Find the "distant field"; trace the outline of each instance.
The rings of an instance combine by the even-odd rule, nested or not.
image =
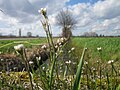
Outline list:
[[[108,38],[84,38],[76,37],[72,39],[73,43],[72,41],[72,46],[77,48],[78,55],[80,55],[79,53],[81,53],[83,48],[86,42],[87,44],[87,45],[89,56],[88,58],[92,60],[93,59],[98,59],[97,56],[98,58],[98,53],[97,48],[100,47],[102,48],[101,54],[103,59],[109,61],[107,60],[116,59],[116,60],[120,59],[120,38],[118,37],[110,38],[106,37]],[[3,52],[11,52],[11,49],[13,52],[13,49],[14,51],[13,46],[18,44],[20,43],[24,43],[26,47],[32,48],[31,47],[38,44],[42,44],[47,42],[45,38],[41,38],[39,39],[23,39],[17,40],[19,39],[13,40],[0,40],[0,51]]]
[[[20,44],[24,44],[26,46],[24,47],[31,48],[33,46],[44,43],[46,43],[46,38],[42,38],[36,39],[35,38],[33,39],[29,38],[31,39],[27,38],[23,39],[22,38],[18,39],[19,38],[15,39],[16,38],[12,39],[14,38],[10,39],[1,39],[0,42],[0,52],[4,52],[3,53],[7,52],[8,53],[13,51],[15,49],[13,47],[16,45]]]
[[[87,43],[88,51],[92,58],[93,56],[95,58],[98,54],[97,48],[100,47],[102,48],[101,54],[103,59],[108,61],[109,60],[114,59],[118,59],[116,60],[120,59],[120,38],[118,37],[114,38],[75,38],[73,39],[74,43],[75,44],[77,44],[75,45],[81,48],[83,48],[85,44],[86,43]]]

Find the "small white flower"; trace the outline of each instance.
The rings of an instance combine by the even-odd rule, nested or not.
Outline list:
[[[17,52],[18,51],[22,50],[24,47],[24,45],[22,44],[18,44],[20,45],[14,46],[14,48]]]
[[[113,60],[109,60],[108,63],[109,64],[113,63],[115,61]]]
[[[64,41],[64,38],[61,38],[61,41]]]
[[[56,56],[58,56],[58,53],[55,53]]]
[[[41,8],[41,12],[42,11],[46,12],[48,10],[45,8]]]
[[[45,70],[45,67],[42,67],[43,70]]]
[[[41,60],[41,57],[36,57],[36,60],[39,61]]]
[[[100,51],[103,49],[100,47],[98,47],[97,50]]]
[[[58,47],[58,45],[55,45],[56,50]]]
[[[85,50],[89,49],[87,48],[86,46]]]
[[[33,61],[29,61],[29,64],[33,64]]]
[[[45,45],[44,45],[40,48],[45,49],[48,47]]]
[[[57,43],[60,43],[60,39],[59,40],[58,38]]]
[[[98,59],[97,62],[98,63],[99,63]]]
[[[4,59],[1,59],[1,61],[4,61]]]
[[[84,64],[88,65],[87,64],[89,63],[85,61]]]
[[[74,46],[72,49],[71,47],[71,51],[75,50]]]
[[[70,64],[71,62],[71,60],[65,62],[66,64]]]
[[[46,17],[47,11],[47,9],[46,8],[42,8],[39,10],[37,11],[42,14],[46,19],[47,15]]]
[[[71,50],[69,50],[68,53],[71,53]]]
[[[60,41],[59,45],[63,44],[61,43]]]

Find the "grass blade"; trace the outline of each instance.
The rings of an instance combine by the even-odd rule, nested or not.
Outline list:
[[[80,89],[80,84],[79,86],[80,83],[81,75],[83,63],[83,60],[85,53],[86,48],[84,47],[81,58],[79,62],[79,64],[76,74],[75,82],[74,83],[73,90],[78,90],[79,87]],[[85,46],[86,46],[86,45],[85,44]]]

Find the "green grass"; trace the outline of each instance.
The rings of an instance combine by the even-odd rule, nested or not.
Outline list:
[[[77,49],[81,50],[81,51],[77,51],[77,53],[81,55],[82,51],[83,48],[84,48],[85,43],[87,43],[88,53],[89,53],[91,54],[87,57],[92,60],[93,59],[98,59],[99,56],[98,55],[97,47],[102,47],[102,59],[106,61],[113,59],[115,60],[119,60],[120,58],[120,51],[119,53],[120,47],[120,38],[118,37],[110,38],[106,37],[108,38],[85,38],[76,37],[72,39],[74,40],[73,41],[72,44],[74,48],[74,45]],[[31,48],[36,45],[42,44],[47,42],[46,39],[47,38],[42,38],[38,39],[34,39],[20,40],[0,40],[0,47],[4,45],[10,43],[14,43],[5,47],[1,48],[0,49],[1,52],[9,52],[13,51],[13,46],[17,45],[17,44],[13,42],[15,42],[26,44],[24,45],[28,48]],[[21,42],[22,41],[24,42]]]
[[[34,46],[39,45],[43,43],[44,43],[48,42],[46,40],[46,38],[40,38],[38,39],[28,39],[22,40],[24,39],[16,40],[0,40],[0,52],[6,53],[10,53],[15,49],[13,47],[16,45],[21,44],[21,43],[25,45],[25,47],[30,48],[32,48]]]
[[[88,57],[90,58],[94,58],[94,59],[98,57],[98,53],[97,48],[100,47],[102,48],[102,60],[103,58],[106,62],[107,61],[111,59],[118,60],[120,59],[120,38],[116,37],[117,38],[73,38],[73,40],[74,44],[72,44],[77,46],[77,47],[82,49],[83,48],[84,48],[85,43],[87,43],[88,53],[92,54],[91,55],[91,56]]]

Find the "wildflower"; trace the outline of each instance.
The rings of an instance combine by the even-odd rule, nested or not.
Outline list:
[[[63,43],[65,40],[65,38],[60,38],[61,42]]]
[[[43,65],[42,69],[45,70],[45,67]]]
[[[74,46],[72,49],[71,47],[71,51],[75,50]]]
[[[29,61],[29,64],[33,64],[33,61]]]
[[[89,63],[86,61],[83,63],[86,65]]]
[[[57,43],[60,43],[60,39],[59,40],[58,38]]]
[[[58,56],[58,53],[55,53],[56,56]]]
[[[14,46],[14,49],[17,51],[21,51],[24,47],[24,45],[22,44],[18,44],[20,45]]]
[[[100,51],[103,49],[100,47],[98,47],[97,50]]]
[[[86,46],[85,50],[89,49],[87,48]]]
[[[65,62],[66,64],[70,64],[71,62],[71,60]]]
[[[58,47],[58,45],[55,45],[56,50]]]
[[[45,49],[48,47],[45,45],[44,45],[40,48]]]
[[[59,44],[60,45],[62,45],[61,41]]]
[[[2,61],[4,61],[3,57],[1,60]]]
[[[93,68],[93,72],[94,71],[97,69]]]
[[[36,57],[36,60],[39,61],[41,60],[41,57]]]
[[[64,38],[61,38],[61,41],[64,41]]]
[[[113,60],[109,60],[108,63],[109,64],[113,63],[115,61]]]
[[[46,8],[42,8],[39,10],[37,11],[42,14],[46,19],[47,17],[47,9]]]
[[[99,63],[98,59],[97,62],[98,63]]]
[[[71,50],[69,50],[68,53],[71,53]]]

